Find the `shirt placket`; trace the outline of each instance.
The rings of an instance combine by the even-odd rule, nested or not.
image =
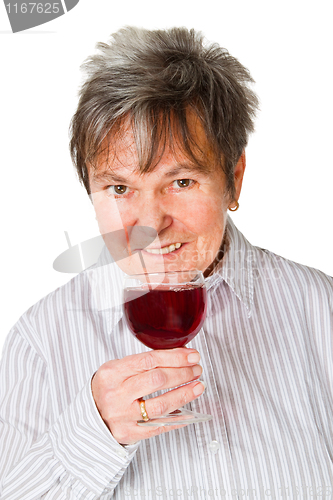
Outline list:
[[[206,385],[204,394],[190,404],[192,410],[201,413],[209,413],[214,417],[211,421],[194,424],[195,428],[201,463],[202,479],[207,495],[220,497],[239,498],[236,487],[235,476],[232,458],[232,451],[230,447],[221,398],[218,392],[217,385],[207,341],[207,327],[206,325],[188,346],[197,349],[201,356],[200,363],[203,369],[203,373],[202,378]]]

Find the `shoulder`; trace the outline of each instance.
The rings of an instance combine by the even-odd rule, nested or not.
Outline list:
[[[268,250],[257,247],[252,247],[254,254],[254,274],[256,273],[267,279],[275,279],[283,286],[296,288],[306,294],[315,294],[318,296],[324,296],[328,297],[332,308],[333,302],[333,278],[319,270],[290,260],[280,256]]]
[[[51,292],[30,307],[25,314],[27,316],[32,320],[40,315],[44,313],[50,314],[51,311],[55,312],[59,311],[75,309],[81,306],[84,298],[85,293],[89,285],[89,279],[86,271],[84,271],[71,279],[66,283]]]
[[[95,328],[108,314],[100,315],[105,311],[118,311],[121,304],[122,292],[123,273],[115,262],[102,263],[100,261],[80,273],[65,284],[47,295],[32,306],[23,314],[15,326],[20,333],[31,338],[35,335],[44,341],[47,337],[55,341],[67,333],[72,335],[74,330],[86,331],[88,327]]]
[[[68,328],[67,324],[74,312],[82,311],[85,306],[89,309],[90,296],[89,291],[89,281],[87,271],[83,272],[72,278],[65,284],[51,292],[34,304],[25,312],[22,315],[13,327],[20,336],[31,344],[39,352],[43,351],[42,345],[49,336],[55,337],[60,330],[64,331]]]
[[[290,260],[265,249],[252,245],[237,228],[230,217],[228,217],[227,226],[227,234],[229,250],[223,271],[225,276],[229,268],[238,275],[241,284],[247,284],[252,289],[269,297],[279,297],[286,301],[290,299],[297,302],[302,306],[311,299],[313,301],[322,299],[333,311],[333,278],[319,270]]]

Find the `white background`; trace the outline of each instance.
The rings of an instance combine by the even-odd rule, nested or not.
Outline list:
[[[290,259],[319,269],[333,276],[333,242],[332,233],[333,197],[332,188],[333,180],[332,139],[333,129],[332,68],[333,38],[331,1],[281,0],[277,2],[262,0],[206,0],[201,2],[185,0],[156,1],[80,0],[79,4],[67,14],[53,21],[22,33],[12,34],[4,5],[0,4],[0,88],[1,234],[1,316],[0,349],[10,328],[28,307],[73,276],[53,271],[52,262],[67,246],[64,231],[68,231],[73,244],[97,235],[98,231],[91,205],[73,170],[68,150],[68,127],[77,102],[77,93],[81,79],[79,66],[93,50],[97,41],[107,41],[108,35],[125,25],[135,25],[147,28],[162,28],[181,25],[201,30],[210,41],[215,41],[225,47],[249,69],[257,83],[255,87],[261,102],[261,111],[247,151],[247,168],[239,210],[233,217],[239,228],[251,242]]]

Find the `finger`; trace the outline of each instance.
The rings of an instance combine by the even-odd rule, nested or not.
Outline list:
[[[170,368],[157,368],[140,374],[130,378],[123,382],[122,389],[128,397],[128,402],[130,403],[139,398],[144,397],[157,391],[167,389],[174,388],[197,379],[202,375],[202,367],[199,365],[195,365],[190,367]]]
[[[188,424],[177,425],[162,427],[141,427],[137,425],[137,421],[141,420],[142,416],[139,402],[137,399],[121,417],[112,417],[109,427],[113,435],[118,442],[122,444],[131,444],[137,441],[144,439],[172,430],[183,427]],[[166,415],[174,411],[200,396],[204,390],[204,384],[201,382],[193,382],[173,390],[155,398],[145,400],[145,407],[149,418],[151,419]]]
[[[202,395],[205,389],[205,385],[199,381],[195,381],[183,386],[169,391],[162,395],[145,400],[145,405],[147,413],[150,419],[166,415],[178,409]],[[139,411],[140,411],[139,403],[138,405]]]
[[[113,386],[117,385],[123,381],[135,375],[160,367],[171,367],[192,366],[198,363],[200,359],[200,354],[195,349],[183,348],[175,348],[177,349],[155,350],[138,354],[127,356],[119,360],[112,360],[102,365],[104,374],[103,375],[104,380],[111,379]]]
[[[192,366],[198,363],[200,359],[200,354],[195,349],[183,348],[175,348],[177,349],[151,351],[133,355],[130,355],[118,360],[111,360],[103,364],[99,369],[97,373],[97,378],[105,385],[112,387],[117,387],[125,380],[133,376],[161,366],[168,367]]]
[[[183,406],[200,396],[204,391],[204,384],[201,382],[194,381],[187,384],[167,392],[154,398],[145,399],[145,405],[149,418],[154,418],[171,412]],[[121,405],[118,405],[119,399],[116,398],[115,402],[110,409],[110,414],[107,415],[107,420],[111,421],[115,424],[123,423],[124,425],[141,419],[141,412],[139,402],[139,398],[144,397],[141,395],[136,399],[130,402],[123,399]]]
[[[175,348],[177,349],[154,350],[134,355],[131,355],[123,358],[122,362],[121,370],[131,376],[137,374],[160,367],[177,367],[195,365],[200,361],[200,354],[195,349],[183,348]]]
[[[176,410],[200,396],[204,391],[204,383],[195,381],[184,386],[174,389],[154,398],[145,399],[145,404],[146,410],[150,419],[162,416]],[[118,421],[127,422],[128,423],[142,419],[139,401],[135,400],[120,417]]]

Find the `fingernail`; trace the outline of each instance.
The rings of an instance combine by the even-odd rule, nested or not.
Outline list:
[[[202,369],[200,365],[195,365],[197,366],[194,366],[192,370],[193,372],[193,376],[196,377],[200,376],[202,372]]]
[[[198,396],[204,392],[205,388],[205,384],[203,382],[200,382],[193,388],[193,392],[195,396]]]
[[[194,353],[189,354],[187,359],[190,364],[194,363],[198,363],[200,360],[200,354],[196,352],[192,352]]]

